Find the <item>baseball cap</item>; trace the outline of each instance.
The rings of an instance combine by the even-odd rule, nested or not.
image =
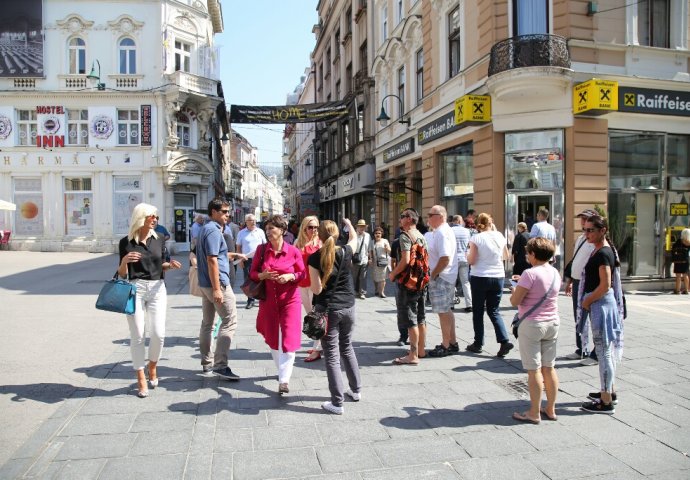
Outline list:
[[[583,217],[588,218],[594,216],[598,216],[599,214],[595,210],[591,209],[586,209],[579,213],[576,217],[576,218]]]

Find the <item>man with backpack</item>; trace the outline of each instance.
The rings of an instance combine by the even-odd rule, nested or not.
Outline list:
[[[428,255],[424,236],[415,228],[420,216],[414,208],[406,208],[400,216],[401,233],[399,239],[400,246],[395,268],[390,272],[389,277],[392,282],[396,282],[398,288],[396,294],[397,320],[399,329],[408,328],[409,344],[410,349],[407,354],[392,360],[395,365],[417,365],[425,355],[426,328],[423,295],[424,288],[428,282]]]

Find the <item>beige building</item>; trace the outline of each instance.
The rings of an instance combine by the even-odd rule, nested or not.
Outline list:
[[[643,1],[624,6],[618,1],[581,2],[553,0],[533,1],[373,0],[365,7],[370,20],[371,65],[370,76],[375,82],[372,104],[383,107],[390,120],[375,127],[376,190],[376,217],[394,226],[401,208],[410,204],[424,212],[437,202],[446,206],[450,214],[463,214],[470,208],[489,213],[511,241],[518,221],[533,222],[540,207],[547,207],[558,233],[561,256],[569,258],[580,226],[574,215],[585,208],[600,207],[608,212],[613,240],[618,247],[626,279],[658,279],[669,275],[668,242],[678,229],[689,225],[690,175],[690,77],[687,0]]]

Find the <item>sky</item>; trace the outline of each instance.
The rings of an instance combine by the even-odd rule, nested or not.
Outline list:
[[[293,92],[306,68],[310,67],[310,54],[315,45],[315,37],[311,30],[318,20],[316,9],[317,0],[222,0],[224,32],[215,36],[215,42],[220,48],[221,79],[228,110],[231,104],[244,105],[286,105],[286,95]],[[282,135],[285,124],[245,125],[237,124],[231,126],[246,138],[258,149],[258,157],[261,165],[274,167],[282,165]]]

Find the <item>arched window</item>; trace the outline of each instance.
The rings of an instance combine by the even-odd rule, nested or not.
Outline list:
[[[82,38],[75,37],[70,40],[68,46],[69,50],[68,54],[69,62],[69,74],[86,74],[86,47],[85,42]]]
[[[119,43],[119,74],[136,74],[136,43],[130,38],[124,38]]]
[[[177,112],[177,135],[179,139],[179,145],[189,147],[191,143],[191,123],[188,115],[182,112]]]

